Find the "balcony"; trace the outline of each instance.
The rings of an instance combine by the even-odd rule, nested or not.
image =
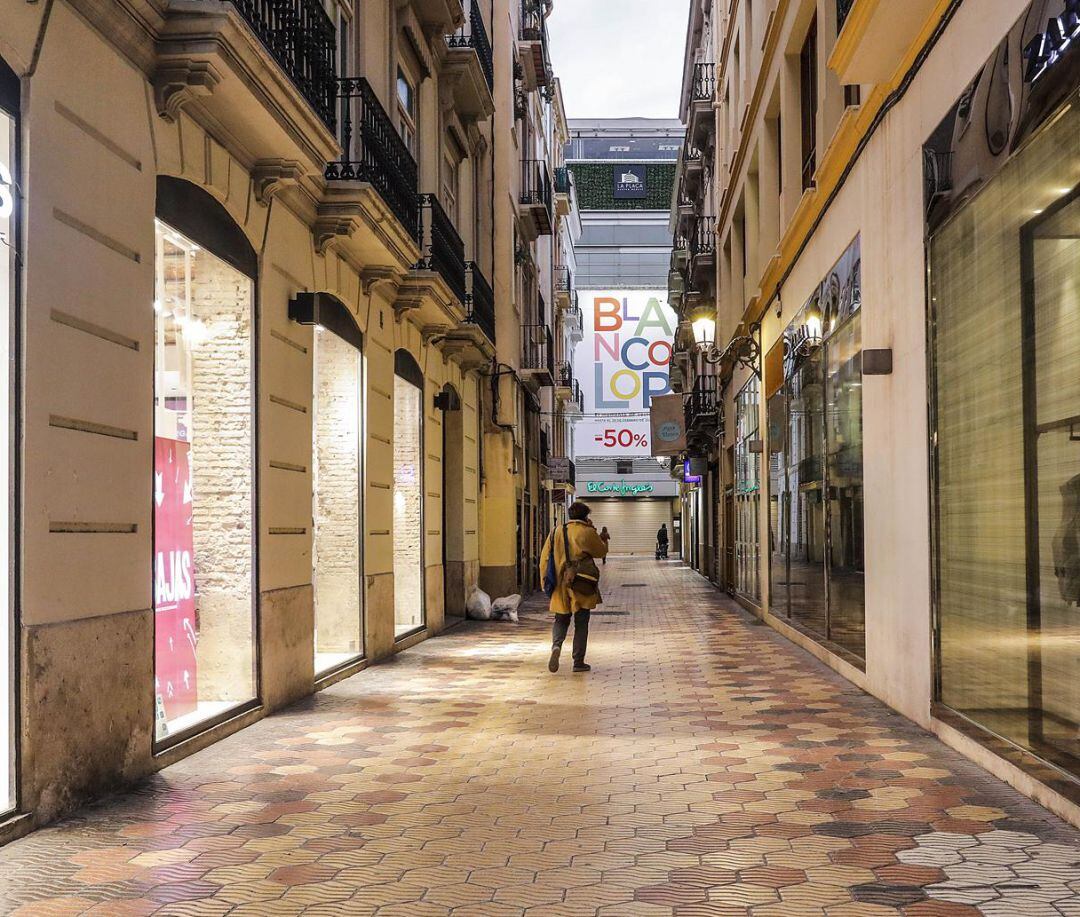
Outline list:
[[[366,79],[361,77],[338,80],[342,117],[341,135],[344,159],[327,164],[324,175],[328,183],[365,183],[375,190],[413,243],[418,243],[420,235],[418,172],[416,163]]]
[[[465,317],[456,327],[448,331],[439,346],[446,355],[460,363],[464,369],[479,368],[488,365],[495,354],[496,329],[495,324],[494,293],[479,265],[469,260],[465,265]]]
[[[539,0],[522,0],[518,50],[522,81],[526,89],[533,90],[548,86],[554,78],[549,52],[545,5]]]
[[[692,199],[695,199],[701,190],[704,170],[704,157],[701,151],[697,147],[687,146],[684,151],[683,162],[683,186],[685,194]]]
[[[250,157],[256,171],[266,162],[278,164],[278,177],[288,182],[271,182],[269,176],[255,186],[260,203],[270,201],[265,189],[294,186],[308,177],[317,177],[328,160],[337,156],[335,27],[318,0],[236,0],[235,3],[156,3],[141,32],[153,57],[153,100],[158,114],[169,123],[177,121],[182,111],[212,132],[230,137],[230,143]],[[133,40],[131,10],[122,4],[92,4],[81,9],[103,35],[128,36]],[[289,165],[287,176],[280,176],[282,161]],[[151,20],[158,24],[152,37],[148,31]]]
[[[695,64],[690,89],[689,121],[687,134],[689,145],[698,149],[707,149],[711,147],[711,139],[715,133],[715,115],[713,106],[716,90],[716,63],[707,62]]]
[[[569,307],[572,300],[576,299],[576,293],[573,275],[569,267],[565,265],[559,265],[554,268],[554,283],[555,301],[557,309],[564,309]]]
[[[542,235],[550,235],[553,230],[552,187],[547,163],[541,160],[523,160],[522,165],[521,190],[519,199],[521,219],[526,240],[530,242]]]
[[[716,217],[704,216],[696,219],[690,239],[690,270],[691,282],[697,289],[706,290],[714,289],[716,282]]]
[[[467,298],[466,283],[466,263],[464,255],[464,244],[458,232],[436,196],[432,194],[422,194],[420,198],[420,213],[419,234],[421,249],[421,258],[417,268],[433,271],[440,275],[453,295],[465,306]]]
[[[462,0],[411,0],[412,6],[421,25],[431,34],[446,34],[461,22],[464,16]],[[398,3],[399,8],[404,3]]]
[[[684,405],[686,427],[689,444],[700,445],[712,441],[723,428],[718,380],[717,376],[699,376],[695,382],[692,390],[688,395]]]
[[[562,312],[564,331],[571,346],[578,344],[583,340],[583,314],[578,302],[577,292],[575,290],[570,305]]]
[[[446,38],[448,52],[444,67],[444,77],[452,82],[456,110],[464,117],[479,120],[490,118],[494,111],[493,91],[494,87],[493,53],[488,33],[484,21],[479,0],[470,0],[468,17],[460,29]]]
[[[555,374],[551,329],[545,324],[522,325],[521,339],[522,345],[520,372],[525,382],[535,388],[546,387],[554,384]]]
[[[904,64],[908,56],[942,15],[940,4],[930,0],[906,0],[902,3],[881,3],[874,0],[837,0],[838,36],[828,59],[828,68],[834,72],[842,85],[873,84],[888,82]]]
[[[466,278],[467,284],[467,322],[477,325],[484,333],[493,345],[496,341],[495,308],[494,292],[479,266],[470,260],[467,264]]]
[[[555,203],[557,215],[565,217],[569,215],[574,206],[573,197],[573,181],[571,173],[568,167],[563,166],[555,169]]]
[[[556,374],[555,391],[556,401],[562,405],[567,415],[579,417],[583,414],[584,406],[582,389],[578,381],[573,374],[572,365],[568,362],[563,362],[558,365]]]

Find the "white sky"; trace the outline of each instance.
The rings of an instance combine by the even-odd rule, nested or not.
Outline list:
[[[548,22],[554,72],[561,80],[568,118],[634,117],[677,118],[689,0],[555,0],[554,10]]]

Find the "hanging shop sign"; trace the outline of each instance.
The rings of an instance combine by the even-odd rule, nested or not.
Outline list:
[[[603,494],[613,496],[634,497],[654,493],[655,488],[654,484],[646,482],[642,483],[612,482],[601,482],[589,481],[586,486],[587,493]]]
[[[683,483],[688,484],[700,484],[706,468],[706,460],[699,457],[692,457],[684,460],[683,471]]]
[[[650,409],[652,456],[672,456],[686,451],[685,400],[683,394],[669,394],[652,399]]]
[[[156,693],[169,722],[197,708],[197,632],[195,600],[192,485],[189,443],[163,437],[155,437],[154,554]]]
[[[614,200],[641,200],[647,197],[647,191],[646,172],[644,166],[636,165],[624,165],[614,167]]]
[[[547,465],[550,477],[553,483],[562,483],[575,484],[575,471],[573,463],[568,457],[553,457],[548,459]]]
[[[923,146],[926,224],[932,234],[1002,168],[1012,155],[1066,100],[1080,82],[1080,0],[1032,0]]]
[[[582,381],[585,419],[574,426],[576,456],[619,457],[644,457],[652,454],[649,416],[653,399],[671,392],[669,370],[677,318],[660,291],[583,292],[584,336],[575,349],[575,375]]]

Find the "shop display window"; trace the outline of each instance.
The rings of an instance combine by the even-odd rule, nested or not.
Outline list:
[[[734,482],[735,500],[735,588],[739,593],[756,602],[761,599],[760,568],[760,531],[761,453],[754,450],[760,439],[760,381],[754,376],[736,395],[735,478]]]
[[[397,373],[394,380],[393,559],[395,602],[395,635],[400,638],[425,626],[425,606],[423,556],[423,451],[422,447],[423,379],[411,358],[399,353],[398,361],[408,376]]]
[[[979,190],[967,200],[947,201],[953,208],[930,238],[930,325],[933,374],[935,647],[938,701],[983,730],[1032,753],[1070,775],[1080,776],[1080,307],[1080,113],[1073,103],[1051,117],[989,178],[983,174]],[[940,133],[947,138],[959,134],[971,106],[961,107]],[[964,150],[956,147],[947,181],[957,190]],[[974,116],[981,116],[976,88]]]
[[[864,593],[861,290],[859,242],[854,241],[786,331],[782,344],[782,358],[768,359],[777,380],[768,401],[770,465],[770,604],[772,613],[785,618],[860,666],[865,656],[865,608]]]
[[[361,494],[362,490],[361,446],[362,440],[362,357],[357,348],[328,329],[317,328],[314,345],[315,360],[313,438],[314,470],[314,524],[313,569],[315,617],[315,673],[326,673],[363,655]]]
[[[17,275],[18,177],[16,105],[18,101],[19,81],[0,60],[0,313],[3,323],[0,327],[0,363],[7,371],[0,388],[0,474],[8,483],[8,499],[4,502],[0,532],[0,815],[15,807],[15,742],[16,726],[14,696],[15,668],[14,605],[10,589],[13,561],[12,540],[14,525],[15,482],[13,472],[13,352],[12,348]]]
[[[254,592],[254,521],[253,280],[161,220],[156,225],[154,480],[154,565],[156,740],[163,741],[218,718],[256,698]]]

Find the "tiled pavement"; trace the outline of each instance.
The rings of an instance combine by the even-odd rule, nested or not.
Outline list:
[[[613,915],[935,915],[1080,916],[1080,835],[828,671],[765,627],[752,626],[701,580],[675,563],[616,560],[605,568],[610,600],[593,624],[590,676],[546,673],[547,616],[537,613],[511,624],[468,625],[432,640],[170,768],[136,793],[95,806],[70,821],[0,849],[0,912],[21,914],[182,915]]]

